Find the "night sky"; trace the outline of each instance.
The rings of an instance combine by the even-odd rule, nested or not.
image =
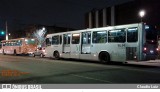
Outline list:
[[[99,9],[114,5],[128,1],[132,1],[130,0],[0,0],[0,29],[4,29],[4,23],[6,19],[8,22],[9,31],[11,31],[16,28],[16,29],[22,26],[30,24],[39,24],[52,26],[53,25],[67,27],[79,29],[84,28],[84,14],[92,10],[93,8],[98,9]]]

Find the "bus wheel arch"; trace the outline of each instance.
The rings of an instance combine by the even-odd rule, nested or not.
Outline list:
[[[59,58],[60,60],[60,55],[58,51],[57,50],[53,52],[53,57],[58,60]]]
[[[110,54],[106,51],[101,51],[99,54],[99,60],[103,63],[109,63],[110,61]]]

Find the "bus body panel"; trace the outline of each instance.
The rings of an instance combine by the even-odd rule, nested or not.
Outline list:
[[[70,54],[70,58],[80,59],[79,58],[80,52],[80,45],[78,44],[72,44],[71,47]]]
[[[53,46],[47,46],[45,49],[45,51],[47,51],[45,55],[45,57],[53,57]]]
[[[19,38],[15,39],[5,40],[1,41],[2,43],[2,49],[4,54],[31,54],[35,51],[37,46],[36,39],[28,38]],[[34,41],[30,43],[29,42],[29,41]]]
[[[113,61],[117,61],[122,62],[126,61],[126,50],[125,52],[126,49],[125,44],[121,43],[108,43],[110,44],[106,43],[104,44],[93,44],[93,46],[91,52],[93,56],[92,55],[92,58],[95,54],[98,61],[99,59],[99,53],[103,51],[108,52],[110,56],[110,59]]]
[[[51,47],[55,45],[47,46],[46,49],[46,53],[49,54],[45,56],[48,57],[48,56],[53,57],[53,53],[54,51],[58,51],[60,53],[60,57],[63,58],[68,58],[83,59],[87,60],[100,61],[100,60],[99,56],[101,52],[106,52],[109,54],[111,62],[112,61],[116,61],[123,62],[132,60],[137,61],[141,61],[146,59],[145,53],[143,52],[144,46],[144,45],[146,42],[146,36],[145,25],[142,23],[135,23],[137,24],[133,24],[123,25],[113,26],[98,28],[89,29],[72,31],[68,32],[57,33],[53,34],[49,34],[48,33],[47,38],[49,37],[51,38],[54,36],[58,35],[62,35],[62,43],[59,44],[62,45],[54,48],[55,47]],[[100,42],[96,42],[96,39],[99,39],[99,38],[93,38],[98,36],[99,35],[103,35],[101,36],[99,36],[100,38],[102,37],[103,37],[102,41],[102,43],[100,39],[99,41]],[[75,39],[76,40],[78,39],[74,36],[78,36],[78,34],[80,34],[79,41],[79,43],[74,43]],[[106,40],[104,43],[104,39]],[[118,37],[120,38],[115,38]]]

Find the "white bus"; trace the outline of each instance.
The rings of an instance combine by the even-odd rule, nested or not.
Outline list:
[[[7,54],[15,54],[13,55],[22,54],[32,54],[37,48],[37,40],[36,39],[28,38],[16,38],[18,39],[3,40],[1,41],[2,45],[2,49],[1,47],[2,52],[4,55]]]
[[[121,62],[132,61],[141,61],[151,59],[155,59],[157,55],[157,48],[153,46],[148,46],[147,37],[149,31],[148,32],[145,30],[149,30],[149,25],[148,27],[142,23],[136,23],[138,24],[133,24],[123,25],[104,27],[100,28],[86,29],[59,33],[49,34],[46,36],[46,40],[45,57],[52,57],[56,59],[63,58],[69,58],[80,59],[96,61],[100,61],[105,63],[111,61],[117,61]],[[155,48],[150,48],[150,47],[154,47]],[[156,30],[152,30],[150,31],[154,31]]]

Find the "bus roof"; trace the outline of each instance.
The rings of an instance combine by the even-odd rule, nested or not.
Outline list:
[[[101,30],[105,30],[108,29],[109,30],[115,28],[121,28],[125,26],[136,26],[140,24],[143,24],[141,23],[134,23],[132,24],[121,25],[111,26],[104,27],[96,28],[90,28],[79,30],[70,31],[66,32],[61,32],[57,33],[47,34],[48,35],[45,37],[49,37],[53,35],[63,34],[72,33],[82,32],[91,31]]]
[[[0,42],[5,42],[15,40],[28,39],[36,39],[34,38],[17,38],[15,39],[3,40]]]

